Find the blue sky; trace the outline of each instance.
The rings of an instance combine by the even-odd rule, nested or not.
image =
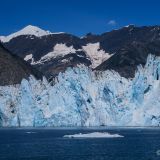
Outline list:
[[[66,32],[74,34],[80,36],[84,35],[89,32],[97,34],[121,27],[130,24],[134,24],[139,26],[146,25],[160,25],[160,0],[0,0],[0,22],[0,35],[7,35],[20,29],[29,24],[35,25],[47,30],[54,32]]]

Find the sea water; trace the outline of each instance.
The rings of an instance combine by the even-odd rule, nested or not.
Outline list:
[[[6,128],[0,129],[0,160],[160,160],[160,128],[104,128],[102,127],[98,128],[36,128]],[[105,133],[112,135],[117,134],[122,136],[118,137],[91,137],[93,138],[83,136],[80,138],[76,137],[72,138],[66,138],[65,135],[75,135],[79,134],[83,135],[94,135],[94,133]]]

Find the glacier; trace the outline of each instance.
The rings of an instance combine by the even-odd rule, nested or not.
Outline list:
[[[92,71],[90,68],[83,66],[72,68],[68,68],[64,73],[60,73],[52,82],[48,82],[45,77],[41,80],[36,80],[32,75],[28,80],[24,79],[22,80],[21,84],[8,86],[0,86],[0,126],[5,127],[21,127],[28,126],[37,127],[76,126],[160,126],[160,58],[153,55],[149,55],[145,66],[138,65],[134,79],[127,79],[121,76],[116,72],[112,70],[102,71],[104,72]]]

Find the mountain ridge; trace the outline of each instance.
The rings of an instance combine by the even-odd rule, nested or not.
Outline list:
[[[21,35],[10,40],[9,42],[3,43],[5,47],[11,51],[12,53],[17,55],[29,62],[32,65],[49,78],[57,76],[59,72],[63,72],[69,67],[74,67],[82,64],[90,67],[95,70],[99,70],[103,71],[108,69],[112,69],[118,71],[118,73],[127,78],[133,78],[137,65],[140,64],[144,65],[146,61],[148,54],[154,54],[159,56],[160,50],[160,26],[146,26],[138,27],[134,25],[129,25],[122,28],[101,34],[100,35],[88,34],[84,37],[80,38],[71,34],[66,33],[56,34],[49,34],[44,36],[38,37],[34,35]],[[120,64],[119,62],[124,62]]]

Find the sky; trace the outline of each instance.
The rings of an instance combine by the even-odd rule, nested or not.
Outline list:
[[[138,26],[151,25],[160,25],[160,0],[0,0],[0,35],[7,35],[17,31],[28,25],[34,25],[46,30],[53,32],[65,32],[73,34],[78,36],[82,36],[88,33],[100,34],[105,32],[125,26],[129,24],[134,24]]]

